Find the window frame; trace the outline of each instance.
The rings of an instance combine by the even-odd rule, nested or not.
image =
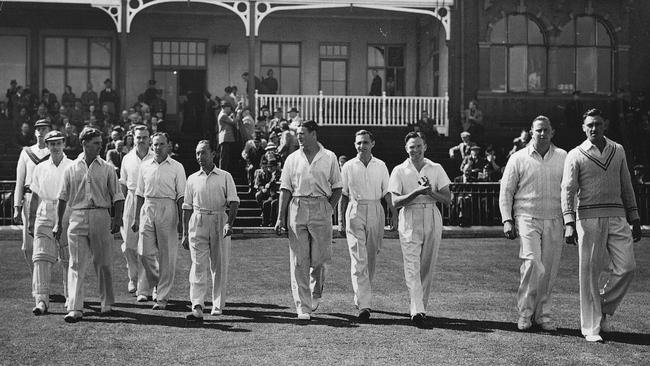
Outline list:
[[[40,37],[40,45],[39,66],[40,78],[39,82],[41,89],[46,86],[45,78],[47,69],[56,69],[63,70],[63,83],[60,90],[49,90],[60,98],[65,85],[69,84],[68,76],[70,70],[86,70],[86,83],[92,81],[90,76],[93,69],[104,70],[108,71],[109,78],[114,81],[116,62],[116,41],[114,36],[106,32],[91,32],[79,36],[78,32],[72,33],[66,32],[54,31],[52,32],[44,32]],[[110,54],[108,66],[99,66],[91,65],[91,39],[104,39],[110,41]],[[86,40],[86,49],[87,65],[83,66],[69,64],[69,39],[82,39]],[[46,43],[48,38],[57,39],[64,39],[63,58],[63,64],[47,64],[46,57]],[[86,90],[85,86],[80,90],[73,90],[78,97]],[[99,87],[93,83],[95,88]]]
[[[298,89],[297,94],[302,94],[302,69],[303,65],[302,54],[302,42],[298,41],[269,41],[260,41],[260,70],[266,70],[270,68],[274,70],[274,76],[278,81],[278,95],[285,93],[282,89],[282,82],[283,78],[282,71],[283,68],[293,68],[298,70]],[[282,55],[282,47],[285,45],[297,45],[298,49],[298,65],[287,65],[283,64]],[[278,46],[278,64],[268,63],[263,63],[264,57],[263,51],[264,45],[274,44]]]
[[[349,77],[350,73],[349,68],[350,52],[351,48],[349,42],[321,42],[319,45],[319,68],[318,72],[319,78],[319,82],[318,86],[319,92],[323,90],[322,81],[322,61],[341,61],[345,63],[345,90],[343,95],[347,96],[349,91]],[[348,49],[345,56],[328,55],[321,55],[321,47],[326,47],[328,46],[344,46]]]
[[[150,44],[151,50],[151,58],[150,60],[152,73],[158,70],[172,70],[176,69],[179,70],[183,69],[196,70],[207,70],[208,58],[208,39],[196,38],[179,38],[177,37],[171,38],[153,37]],[[169,52],[170,56],[174,54],[178,54],[180,59],[181,52],[180,51],[180,42],[191,42],[202,43],[205,45],[204,50],[204,64],[202,65],[191,65],[179,65],[181,64],[175,65],[171,63],[167,65],[162,64],[162,59],[160,65],[156,65],[154,61],[155,51],[154,52],[156,42],[179,42],[179,52],[175,53]],[[191,54],[198,56],[200,54],[196,52]],[[163,55],[165,53],[160,51],[159,54]],[[189,52],[182,54],[190,55],[191,55]]]
[[[374,66],[369,66],[369,59],[366,59],[366,87],[370,87],[369,72],[373,70],[383,71],[382,92],[386,92],[386,95],[389,96],[386,90],[387,74],[388,69],[402,70],[404,77],[401,94],[396,94],[393,96],[404,96],[408,94],[406,93],[407,87],[407,67],[408,63],[407,56],[407,47],[406,43],[367,43],[366,48],[366,56],[368,58],[369,48],[374,47],[382,47],[385,51],[385,63],[387,64],[382,67]],[[399,47],[402,51],[402,66],[388,66],[388,49],[391,47]]]

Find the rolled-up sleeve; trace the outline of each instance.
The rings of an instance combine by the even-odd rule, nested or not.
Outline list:
[[[346,196],[349,196],[349,177],[348,177],[350,165],[346,163],[342,168],[341,170],[342,188],[342,194]]]
[[[194,176],[190,176],[187,181],[185,187],[184,196],[184,200],[182,205],[182,209],[188,210],[192,210],[193,208],[193,188]]]
[[[382,164],[381,169],[382,178],[381,179],[381,185],[382,197],[386,195],[388,192],[389,181],[390,177],[388,171],[388,170],[385,164]]]
[[[330,171],[330,184],[332,189],[342,188],[343,187],[343,183],[342,181],[340,168],[336,156],[332,152],[331,156]]]
[[[125,200],[125,198],[120,187],[116,172],[109,167],[108,172],[108,181],[107,183],[110,195],[111,195],[113,203]]]
[[[389,192],[396,195],[403,195],[402,191],[403,189],[402,185],[402,181],[400,177],[400,171],[398,167],[394,168],[391,175],[390,175],[388,187],[388,192]]]
[[[144,176],[142,173],[145,163],[143,163],[138,171],[137,185],[136,188],[136,195],[139,196],[144,197],[144,184],[145,186],[144,180]]]
[[[73,167],[68,167],[64,172],[63,182],[62,183],[61,188],[58,194],[58,199],[61,200],[68,202],[69,200],[71,187],[70,183],[71,179],[71,168]]]
[[[226,177],[226,198],[227,202],[240,202],[240,200],[237,194],[236,187],[233,177],[229,174],[227,174]]]
[[[176,200],[178,200],[184,197],[187,178],[186,177],[185,171],[183,166],[179,163],[177,163],[175,182],[176,188],[176,195],[177,193]]]
[[[561,204],[563,217],[565,223],[576,222],[576,197],[579,181],[579,165],[574,149],[567,156],[565,161],[562,181],[561,186]]]
[[[291,159],[292,155],[290,155],[285,162],[285,165],[282,170],[280,181],[280,189],[283,189],[293,193],[294,189],[293,188],[292,180],[292,176],[294,168],[293,164],[293,160]]]

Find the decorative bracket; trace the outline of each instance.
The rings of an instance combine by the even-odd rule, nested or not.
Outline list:
[[[117,5],[98,5],[92,4],[92,7],[99,9],[103,11],[109,15],[115,24],[118,33],[121,33],[122,29],[122,8],[121,4]]]

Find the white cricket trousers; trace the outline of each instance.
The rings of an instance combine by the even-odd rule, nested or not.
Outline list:
[[[520,317],[531,318],[538,324],[551,321],[551,292],[557,276],[564,242],[564,232],[563,219],[559,216],[553,219],[540,219],[524,216],[519,216],[515,218],[520,238],[520,248],[519,257],[522,261],[520,269],[520,283],[517,295],[517,308]]]
[[[632,233],[629,225],[624,217],[602,217],[598,218],[581,219],[577,221],[577,228],[579,248],[580,315],[581,319],[581,330],[583,335],[598,335],[600,331],[600,325],[602,314],[613,315],[626,293],[633,279],[636,267],[634,255]],[[607,265],[609,265],[609,279],[602,288],[599,284],[599,277]]]
[[[290,270],[292,293],[298,314],[311,314],[312,298],[321,298],[326,274],[326,266],[331,258],[332,248],[332,208],[326,197],[298,197],[294,196],[289,203],[288,218],[288,230],[290,254]]]
[[[141,256],[148,282],[150,286],[157,286],[157,301],[166,302],[173,285],[179,241],[177,228],[178,222],[178,209],[176,201],[169,199],[146,198],[141,210],[139,244],[138,251]]]
[[[434,203],[415,203],[402,208],[399,213],[399,234],[403,257],[405,279],[410,297],[410,315],[413,316],[419,313],[425,313],[432,282],[433,271],[437,260],[438,252],[442,237],[442,217]]]
[[[225,212],[216,212],[202,213],[195,208],[189,222],[189,241],[191,261],[191,266],[189,275],[190,291],[190,298],[193,309],[197,304],[204,308],[204,301],[208,288],[208,270],[210,271],[212,282],[212,301],[213,309],[224,310],[228,277],[228,267],[231,249],[231,236],[223,238],[223,228],[227,222],[228,217]]]
[[[70,224],[68,230],[68,239],[70,255],[70,263],[68,275],[68,287],[69,295],[67,311],[82,311],[84,300],[84,280],[88,266],[92,260],[98,280],[101,305],[106,306],[114,304],[114,295],[112,281],[112,254],[113,236],[110,232],[111,219],[107,208],[95,209],[73,210],[70,216]]]
[[[347,207],[346,214],[346,235],[351,263],[351,280],[354,293],[354,302],[358,309],[370,309],[372,304],[372,292],[371,285],[375,271],[376,257],[380,250],[384,232],[385,214],[382,206],[379,200],[351,200]]]
[[[52,266],[57,260],[61,263],[63,278],[63,295],[68,299],[67,282],[69,259],[69,255],[67,235],[62,235],[59,244],[54,238],[53,229],[56,218],[57,201],[49,201],[41,200],[37,210],[34,228],[33,253],[32,258],[34,265],[32,285],[32,291],[36,305],[42,300],[49,308],[49,300]],[[67,211],[62,221],[62,229],[65,234],[69,225],[69,211]]]
[[[135,216],[136,196],[134,191],[129,190],[125,199],[123,215],[123,225],[121,228],[121,234],[123,241],[121,248],[126,261],[127,271],[128,277],[130,282],[137,283],[137,290],[136,295],[152,296],[152,291],[149,286],[143,264],[141,258],[138,254],[138,246],[139,234],[130,228]]]

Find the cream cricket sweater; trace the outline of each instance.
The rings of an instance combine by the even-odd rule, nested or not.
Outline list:
[[[569,152],[565,161],[563,177],[561,185],[561,204],[565,223],[573,222],[577,219],[608,217],[627,217],[628,221],[638,220],[639,216],[631,179],[622,145],[606,138],[606,145],[602,153],[591,142],[587,140]]]

